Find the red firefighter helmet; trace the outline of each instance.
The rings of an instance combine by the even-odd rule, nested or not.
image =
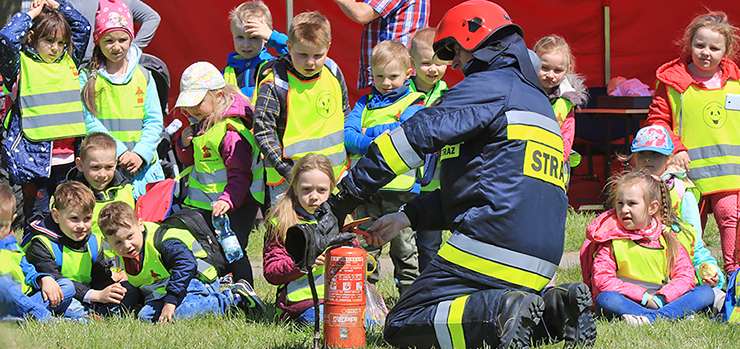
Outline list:
[[[470,52],[474,51],[478,48],[493,34],[504,27],[513,26],[522,35],[522,29],[512,22],[505,10],[497,4],[486,0],[469,0],[454,7],[447,11],[437,26],[433,47],[436,59],[443,61],[451,61],[454,57],[454,43],[459,44],[463,50]]]

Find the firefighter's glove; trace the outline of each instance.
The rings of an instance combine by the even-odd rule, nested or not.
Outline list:
[[[337,186],[337,193],[331,195],[327,201],[331,207],[331,211],[338,220],[343,224],[346,217],[354,211],[356,207],[363,203],[364,201],[359,195],[355,193],[349,188],[354,187],[346,182],[350,179],[346,176]]]
[[[331,212],[329,205],[325,202],[317,208],[314,214],[318,223],[303,223],[292,226],[286,231],[285,248],[297,267],[302,270],[307,270],[314,262],[317,257],[327,248],[333,245],[342,244],[355,238],[353,233],[340,232],[338,223],[336,218]]]

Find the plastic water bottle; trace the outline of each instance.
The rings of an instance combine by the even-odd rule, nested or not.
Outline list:
[[[243,256],[243,252],[236,236],[230,227],[230,222],[227,214],[212,217],[212,223],[228,262],[231,263],[242,258]]]

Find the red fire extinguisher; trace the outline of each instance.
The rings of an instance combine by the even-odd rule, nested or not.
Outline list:
[[[330,248],[326,253],[325,281],[327,286],[324,290],[324,347],[329,348],[365,348],[365,341],[364,315],[366,303],[365,292],[366,259],[367,255],[364,249],[357,246],[345,245]]]

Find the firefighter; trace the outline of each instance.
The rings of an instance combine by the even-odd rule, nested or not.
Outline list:
[[[339,184],[339,191],[329,199],[334,216],[343,217],[398,175],[422,165],[425,154],[441,151],[441,189],[412,199],[396,213],[381,218],[369,230],[373,237],[367,240],[376,246],[387,242],[401,229],[410,227],[417,231],[451,230],[453,234],[434,259],[388,314],[384,336],[393,346],[422,348],[511,347],[528,347],[532,342],[565,340],[567,345],[592,345],[597,333],[589,307],[593,303],[587,286],[581,283],[544,288],[554,275],[562,256],[567,202],[564,183],[563,142],[555,115],[541,86],[524,42],[522,31],[497,4],[483,0],[470,0],[451,8],[438,25],[434,44],[435,60],[463,70],[465,79],[441,96],[435,106],[423,109],[388,134],[377,138],[357,165]]]

